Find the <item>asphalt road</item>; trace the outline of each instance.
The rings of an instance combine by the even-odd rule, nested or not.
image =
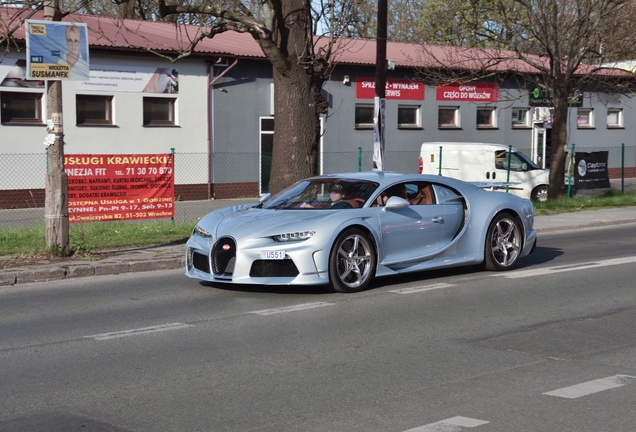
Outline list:
[[[86,278],[4,288],[0,293],[0,431],[9,431],[358,431],[433,432],[450,431],[633,431],[636,420],[636,299],[634,279],[636,224],[620,226],[541,235],[538,252],[522,260],[517,270],[504,273],[477,272],[470,269],[432,272],[375,281],[372,290],[352,295],[328,294],[319,288],[277,287],[272,288],[213,286],[185,278],[180,270]]]

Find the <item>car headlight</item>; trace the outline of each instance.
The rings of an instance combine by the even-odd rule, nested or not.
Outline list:
[[[211,238],[212,236],[211,234],[202,228],[198,225],[195,225],[194,229],[193,230],[193,234],[195,234],[195,233],[200,236],[206,238]]]
[[[308,239],[312,237],[315,233],[315,231],[301,231],[297,232],[290,232],[277,235],[274,236],[274,239],[279,242],[292,242],[303,241]]]

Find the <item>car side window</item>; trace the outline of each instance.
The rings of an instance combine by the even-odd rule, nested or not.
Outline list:
[[[408,196],[408,200],[411,205],[427,205],[434,204],[435,200],[433,190],[430,183],[426,182],[415,182],[407,185],[407,189],[409,192]]]

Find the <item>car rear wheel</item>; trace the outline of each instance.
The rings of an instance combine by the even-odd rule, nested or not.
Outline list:
[[[376,260],[376,253],[372,242],[367,235],[361,230],[355,228],[351,228],[344,231],[339,235],[332,247],[329,260],[329,272],[330,288],[335,291],[349,293],[361,291],[365,289],[375,274]]]
[[[522,231],[517,219],[508,213],[501,213],[494,218],[488,229],[485,247],[485,256],[483,265],[483,269],[495,271],[509,270],[515,265],[520,255],[522,244]]]

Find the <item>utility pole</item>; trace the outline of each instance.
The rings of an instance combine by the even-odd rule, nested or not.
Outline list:
[[[386,57],[387,29],[387,0],[378,0],[377,25],[376,54],[375,100],[374,98],[374,138],[373,161],[373,170],[382,171],[386,169],[385,164],[384,152],[385,148],[385,113],[386,77],[387,61]]]
[[[70,256],[69,235],[68,200],[68,178],[64,170],[64,144],[63,121],[62,92],[62,82],[58,80],[46,80],[47,96],[47,121],[48,133],[54,135],[53,142],[48,146],[47,159],[47,169],[45,184],[45,211],[46,247],[51,251],[59,252],[63,256]],[[59,0],[47,0],[44,7],[44,19],[48,21],[61,21],[61,14],[59,8]]]

